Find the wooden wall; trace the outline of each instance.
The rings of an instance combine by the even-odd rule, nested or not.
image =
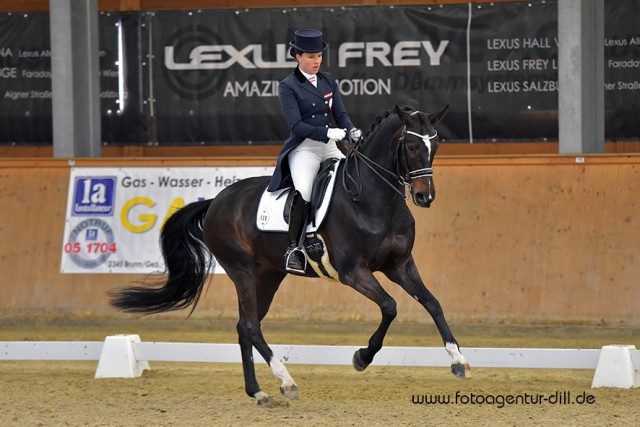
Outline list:
[[[435,166],[438,199],[430,210],[412,207],[417,223],[417,239],[414,254],[423,277],[452,320],[612,324],[640,324],[640,215],[640,156],[585,156],[582,163],[571,156],[439,157]],[[70,166],[180,166],[273,165],[273,158],[235,158],[213,159],[78,159],[74,160],[34,159],[0,160],[0,271],[3,283],[0,298],[0,316],[47,314],[125,316],[110,309],[105,292],[112,287],[122,286],[141,277],[124,275],[59,274]],[[378,308],[351,289],[335,283],[291,277],[285,281],[272,306],[270,318],[334,320],[378,320]],[[226,276],[215,275],[195,316],[236,319],[236,292]],[[380,277],[383,286],[397,299],[400,321],[432,322],[420,306],[396,286]],[[187,313],[176,313],[183,319]]]
[[[263,156],[276,157],[281,149],[281,145],[269,145],[265,146],[168,146],[164,147],[154,146],[109,146],[102,147],[102,157],[108,158],[137,157],[151,158],[164,157],[250,157]],[[534,155],[557,154],[559,150],[557,142],[520,142],[516,143],[498,142],[494,143],[445,143],[440,146],[438,153],[445,156],[494,155]],[[0,146],[0,158],[53,158],[53,148],[41,146],[36,147],[20,146]],[[628,141],[621,141],[617,142],[605,142],[605,153],[611,154],[634,153],[640,153],[640,142]]]

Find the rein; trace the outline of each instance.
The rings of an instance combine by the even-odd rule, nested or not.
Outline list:
[[[397,189],[395,185],[384,177],[381,173],[376,170],[377,168],[396,178],[400,178],[397,174],[381,166],[359,151],[357,150],[359,142],[352,145],[342,140],[341,142],[347,151],[344,168],[343,167],[342,179],[343,187],[354,202],[358,202],[363,188],[361,180],[358,159],[363,160],[364,164],[377,176],[381,179],[391,188],[407,201],[409,196]],[[349,164],[352,158],[356,175],[356,179],[349,173]],[[349,182],[353,183],[356,187],[356,191],[352,191],[349,187]],[[364,141],[363,137],[360,141]],[[403,185],[404,183],[400,181]]]
[[[396,185],[383,176],[379,171],[384,172],[396,179],[403,187],[409,187],[409,195],[412,191],[411,179],[434,175],[432,168],[425,168],[409,171],[404,141],[407,133],[418,137],[422,139],[430,150],[431,140],[437,137],[437,132],[433,135],[422,135],[412,131],[408,131],[405,126],[399,139],[395,159],[396,172],[387,169],[375,162],[358,150],[360,143],[364,138],[354,144],[350,136],[348,140],[344,140],[340,141],[346,149],[347,153],[342,175],[342,181],[343,187],[354,202],[358,202],[363,188],[360,176],[360,172],[358,160],[362,160],[367,167],[393,190],[401,196],[406,201],[410,197],[406,191],[399,190]],[[401,150],[404,155],[404,160],[406,172],[404,178],[400,172],[400,154]],[[349,164],[352,160],[356,178],[349,171]],[[356,186],[355,191],[352,191],[349,187],[349,182]]]

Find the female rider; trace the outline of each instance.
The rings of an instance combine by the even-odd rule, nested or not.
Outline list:
[[[300,29],[295,31],[294,38],[290,43],[290,53],[298,62],[296,69],[279,83],[279,98],[283,114],[290,128],[290,135],[285,141],[277,160],[277,164],[267,191],[274,191],[293,186],[295,190],[289,218],[288,246],[285,255],[285,264],[287,272],[305,274],[306,260],[300,244],[302,234],[306,226],[307,211],[311,197],[313,181],[322,161],[331,158],[343,158],[344,154],[337,148],[336,141],[345,139],[347,130],[353,140],[358,141],[363,133],[354,126],[344,106],[336,80],[331,74],[319,71],[327,45],[322,38],[322,32],[312,29]],[[332,117],[337,126],[330,127]]]

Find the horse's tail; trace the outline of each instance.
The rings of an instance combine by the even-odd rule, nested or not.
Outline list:
[[[138,286],[118,288],[109,291],[112,305],[118,309],[127,312],[148,314],[183,309],[193,304],[192,313],[200,297],[210,269],[215,260],[203,243],[203,231],[201,222],[212,200],[204,200],[189,204],[177,211],[169,217],[162,229],[160,236],[161,251],[165,262],[165,272],[160,281],[149,283],[143,281],[143,286]]]

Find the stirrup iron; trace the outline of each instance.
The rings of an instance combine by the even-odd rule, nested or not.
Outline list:
[[[285,259],[285,267],[287,272],[292,273],[302,274],[306,274],[307,261],[305,253],[301,247],[296,247],[289,251],[288,251],[287,255]],[[297,268],[290,265],[290,257],[298,255],[302,261],[302,269]]]

